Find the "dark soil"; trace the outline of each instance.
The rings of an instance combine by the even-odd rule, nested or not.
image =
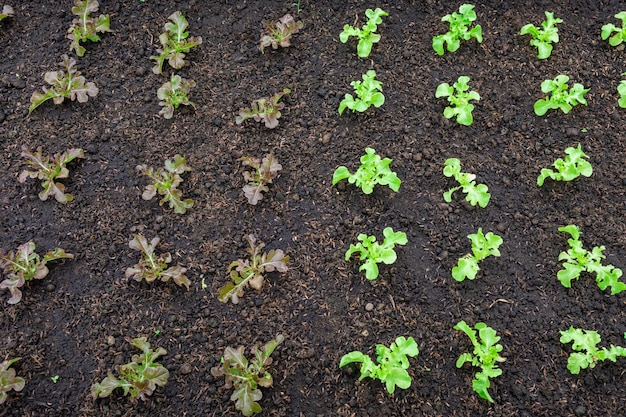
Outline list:
[[[14,306],[3,303],[0,313],[0,357],[22,357],[13,367],[28,382],[22,392],[10,392],[0,416],[237,416],[223,380],[210,376],[226,346],[263,344],[280,333],[286,337],[273,356],[274,388],[263,390],[263,416],[616,416],[624,413],[624,361],[601,363],[575,377],[565,368],[571,348],[559,343],[559,332],[572,326],[599,331],[603,345],[626,345],[624,296],[601,291],[587,273],[568,290],[557,281],[558,254],[566,248],[566,237],[557,227],[572,223],[580,226],[585,247],[605,245],[606,263],[626,268],[625,111],[618,107],[616,88],[625,69],[623,48],[613,48],[600,39],[600,28],[624,7],[620,1],[484,1],[475,3],[485,42],[466,41],[457,52],[438,57],[431,47],[431,37],[448,30],[441,17],[457,9],[460,3],[429,1],[303,1],[300,14],[290,0],[222,1],[101,0],[100,13],[110,13],[112,32],[77,59],[79,70],[101,90],[86,103],[45,104],[28,115],[29,97],[44,86],[43,73],[56,69],[67,50],[72,1],[25,0],[13,2],[15,17],[0,22],[0,144],[1,249],[8,251],[32,239],[41,253],[59,245],[77,258],[52,264],[47,278],[25,284],[23,300]],[[181,107],[170,121],[160,117],[156,92],[173,70],[154,76],[150,59],[168,15],[180,9],[190,22],[190,34],[203,37],[203,44],[188,55],[189,65],[177,73],[198,83],[189,97],[198,108]],[[133,403],[119,392],[98,401],[89,397],[90,386],[137,353],[127,340],[141,336],[169,352],[161,361],[171,372],[170,381],[145,402]],[[355,349],[374,356],[376,343],[388,345],[399,335],[415,337],[421,353],[411,360],[412,387],[389,395],[379,381],[359,380],[357,371],[338,368],[340,356]],[[217,290],[227,282],[227,265],[248,255],[244,235],[253,233],[271,249],[282,249],[292,258],[287,274],[272,273],[260,292],[248,290],[238,305],[219,303]],[[480,399],[470,388],[475,369],[454,367],[457,356],[471,348],[466,336],[452,328],[459,321],[487,323],[502,336],[503,374],[489,388],[496,404]],[[71,177],[63,181],[76,200],[66,205],[38,199],[39,181],[16,182],[25,160],[19,156],[23,146],[53,154],[75,146],[85,149],[86,158],[70,164]],[[174,262],[187,267],[192,284],[189,292],[171,283],[126,281],[123,272],[139,258],[127,245],[135,233],[162,238],[157,252],[171,251]],[[134,171],[139,163],[157,167],[176,154],[184,155],[192,168],[179,188],[196,203],[185,216],[140,197],[149,180]],[[393,266],[382,266],[378,280],[367,282],[356,260],[345,262],[344,253],[360,232],[380,236],[386,226],[406,232],[409,240]],[[330,186],[333,170],[343,164],[354,170],[367,145],[388,158],[403,182],[398,194],[382,186],[367,196],[351,185]],[[590,88],[587,107],[578,105],[569,115],[554,111],[543,117],[534,116],[533,103],[542,96],[540,82],[562,73]],[[503,236],[502,257],[485,259],[476,280],[458,283],[449,275],[458,258],[471,250],[467,236],[480,227]],[[433,98],[438,83],[455,81],[461,74],[471,77],[470,86],[480,94],[471,128],[443,118],[445,100]],[[248,205],[243,194],[242,156],[260,157],[273,151],[284,169],[258,206]],[[459,196],[446,205],[441,194],[455,183],[441,174],[448,157],[460,157],[464,171],[477,174],[478,182],[487,184],[493,198],[485,209],[471,208]],[[536,187],[538,172],[580,142],[595,170],[591,177]],[[385,105],[362,114],[337,114],[338,103],[367,69],[375,69],[386,96]],[[379,29],[382,37],[367,60],[356,57],[355,42],[339,43],[338,35],[345,23],[362,25],[365,9],[377,7],[390,12]],[[239,108],[289,87],[279,127],[271,131],[255,121],[234,124]],[[528,37],[517,34],[524,23],[540,24],[547,9],[565,21],[558,27],[561,39],[548,60],[539,61]],[[258,52],[263,20],[276,20],[288,12],[306,25],[287,48]]]

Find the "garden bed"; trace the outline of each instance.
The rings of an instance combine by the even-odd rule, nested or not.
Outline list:
[[[574,326],[599,332],[603,346],[625,345],[624,296],[601,291],[588,273],[566,290],[556,278],[559,253],[568,247],[560,226],[578,224],[585,247],[606,246],[606,263],[626,268],[625,111],[618,107],[616,88],[625,70],[623,47],[614,48],[600,38],[600,28],[624,7],[620,1],[486,1],[474,3],[485,40],[464,42],[458,51],[439,57],[431,47],[432,37],[448,30],[441,17],[456,10],[460,4],[434,1],[302,1],[299,14],[291,1],[215,1],[101,0],[100,13],[111,13],[111,29],[99,43],[88,43],[84,57],[75,57],[65,36],[72,19],[72,3],[31,0],[12,3],[16,16],[0,22],[0,141],[1,248],[7,252],[32,239],[41,253],[60,246],[76,258],[51,264],[48,278],[26,283],[20,304],[6,305],[4,291],[0,313],[0,358],[22,357],[13,367],[27,382],[22,392],[10,392],[0,416],[238,416],[222,379],[211,375],[226,347],[262,345],[280,333],[286,338],[273,355],[274,388],[263,389],[263,416],[616,416],[624,409],[624,361],[606,362],[572,376],[566,366],[571,347],[559,343],[559,331]],[[189,96],[198,109],[182,106],[169,121],[160,117],[156,92],[173,71],[166,65],[163,76],[151,73],[152,62],[166,18],[178,9],[189,19],[189,32],[204,41],[187,56],[189,65],[176,72],[198,83]],[[110,398],[92,400],[90,386],[137,353],[127,340],[142,336],[168,352],[159,361],[170,370],[170,381],[144,402],[133,403],[116,390]],[[410,361],[411,388],[389,395],[383,385],[338,364],[344,354],[357,349],[374,357],[376,343],[388,345],[398,336],[413,336],[421,353]],[[248,255],[245,235],[252,233],[270,249],[282,249],[290,258],[288,273],[271,273],[261,291],[248,290],[237,305],[217,301],[218,290],[227,282],[227,265]],[[472,392],[473,368],[455,368],[456,358],[471,347],[468,337],[452,328],[459,321],[488,323],[502,338],[503,374],[491,382],[492,405]],[[70,178],[63,181],[75,199],[66,205],[38,199],[39,181],[16,182],[24,162],[22,146],[52,154],[82,147],[86,158],[70,163]],[[44,86],[43,73],[56,70],[65,52],[77,59],[77,68],[101,90],[86,103],[46,103],[28,115],[29,97]],[[135,234],[162,238],[157,252],[170,251],[174,263],[188,268],[189,291],[172,283],[126,281],[123,272],[137,262],[139,254],[127,246]],[[135,171],[138,164],[160,167],[177,153],[192,167],[179,187],[195,205],[183,215],[140,197],[149,179]],[[361,232],[379,237],[386,226],[407,233],[408,243],[398,248],[396,264],[381,267],[379,279],[367,282],[356,259],[346,263],[343,255]],[[389,158],[402,183],[397,193],[380,186],[369,196],[346,182],[331,186],[332,172],[342,164],[354,171],[366,146]],[[542,97],[540,83],[562,73],[589,89],[587,105],[536,117],[532,104]],[[502,235],[501,257],[484,260],[476,280],[457,283],[449,272],[471,247],[467,235],[480,228]],[[482,99],[475,103],[474,123],[467,128],[443,117],[446,100],[433,97],[439,83],[455,81],[465,74]],[[441,195],[455,183],[442,175],[444,161],[454,156],[490,190],[491,200],[487,208],[472,208],[459,195],[446,204]],[[255,207],[244,198],[241,157],[260,157],[272,152],[284,169]],[[359,114],[336,112],[351,83],[372,68],[383,85],[384,106]],[[594,169],[592,177],[537,186],[537,174],[580,142]],[[356,57],[355,41],[339,42],[343,24],[363,24],[365,9],[377,7],[389,12],[378,29],[382,37],[367,60]],[[254,122],[234,123],[240,107],[289,87],[276,130]],[[519,30],[526,23],[540,24],[547,9],[563,20],[551,58],[542,61]],[[287,12],[305,24],[289,48],[258,50],[263,20],[277,20]]]

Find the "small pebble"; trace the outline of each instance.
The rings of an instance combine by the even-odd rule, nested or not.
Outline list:
[[[365,306],[365,310],[367,311],[371,311],[375,308],[374,307],[373,303],[367,303]]]

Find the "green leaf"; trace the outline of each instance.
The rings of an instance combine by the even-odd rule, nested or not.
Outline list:
[[[477,274],[480,269],[478,263],[475,258],[470,256],[471,257],[465,257],[459,258],[457,266],[452,269],[452,275],[455,280],[461,282],[467,278],[471,280],[475,279]]]

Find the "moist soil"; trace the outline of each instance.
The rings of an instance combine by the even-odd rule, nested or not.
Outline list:
[[[14,1],[15,16],[0,22],[0,143],[1,248],[7,252],[32,239],[40,253],[60,246],[76,258],[51,264],[47,278],[25,283],[22,302],[9,306],[5,291],[0,312],[0,359],[22,357],[13,367],[28,382],[21,392],[10,391],[0,416],[237,416],[228,388],[210,373],[227,347],[262,345],[280,333],[285,339],[272,356],[273,388],[263,388],[262,416],[616,416],[624,412],[624,361],[601,363],[574,376],[565,367],[572,346],[559,343],[560,331],[574,326],[599,332],[602,346],[626,345],[624,296],[601,291],[588,273],[566,290],[556,278],[559,253],[568,247],[561,225],[578,224],[584,247],[607,246],[605,263],[626,268],[624,111],[618,107],[616,88],[625,70],[623,47],[610,47],[600,36],[600,28],[624,7],[619,1],[476,1],[484,42],[465,41],[457,52],[438,56],[431,48],[431,37],[449,29],[440,17],[458,9],[460,3],[431,1],[302,1],[299,14],[291,0],[219,1],[101,0],[100,13],[110,13],[112,30],[98,43],[89,43],[84,57],[75,57],[65,36],[72,19],[72,1]],[[163,76],[151,73],[152,62],[166,18],[178,9],[189,19],[190,33],[204,41],[187,56],[188,65],[175,73],[198,83],[189,96],[198,109],[181,106],[169,121],[160,117],[156,91],[174,71],[166,65]],[[145,401],[133,402],[118,389],[108,398],[92,400],[89,387],[139,352],[127,341],[142,336],[168,353],[159,360],[170,372],[170,380]],[[412,387],[389,394],[378,380],[358,380],[358,369],[338,366],[341,356],[356,349],[374,357],[376,343],[388,345],[399,336],[414,337],[421,353],[411,360]],[[288,273],[270,273],[261,291],[247,290],[237,305],[217,301],[218,289],[228,282],[227,265],[247,255],[246,234],[253,234],[270,249],[281,249],[291,258]],[[476,368],[454,366],[458,355],[472,349],[469,338],[452,327],[459,321],[487,323],[501,335],[502,375],[491,380],[492,404],[478,397],[470,387]],[[70,163],[70,177],[62,181],[75,199],[67,205],[38,199],[38,180],[16,181],[25,161],[20,155],[23,147],[51,154],[82,147],[86,158]],[[29,96],[45,87],[43,73],[57,69],[64,52],[77,59],[77,68],[101,90],[87,102],[46,103],[28,115]],[[158,167],[180,153],[194,170],[182,175],[181,192],[196,203],[184,216],[140,196],[150,180],[136,171],[137,164]],[[192,283],[188,291],[172,282],[126,280],[124,271],[140,258],[127,244],[137,233],[162,239],[156,253],[171,252],[173,265],[184,266]],[[343,254],[362,232],[381,239],[384,227],[406,232],[408,240],[393,265],[381,265],[378,280],[366,280],[356,257],[347,263]],[[355,171],[366,146],[389,158],[402,183],[398,193],[380,185],[370,196],[345,181],[332,187],[332,172],[342,164]],[[587,106],[535,116],[532,104],[541,97],[540,83],[562,73],[589,89]],[[481,95],[470,128],[443,117],[446,100],[433,97],[439,83],[453,83],[461,74],[471,77],[470,87]],[[458,258],[471,251],[468,235],[480,228],[502,236],[501,256],[484,259],[476,280],[458,283],[450,276]],[[463,169],[488,186],[492,198],[487,208],[472,208],[458,191],[451,203],[444,203],[442,193],[456,184],[441,174],[445,159],[459,157]],[[246,203],[241,157],[261,157],[273,152],[283,169],[257,206]],[[383,85],[385,104],[362,114],[337,114],[338,105],[353,81],[372,68]],[[580,142],[595,170],[591,177],[536,186],[537,173]],[[363,25],[365,9],[377,7],[390,12],[378,29],[382,37],[368,59],[358,59],[354,39],[343,45],[338,36],[344,24]],[[538,60],[528,37],[517,34],[524,23],[540,24],[547,9],[564,21],[558,25],[560,40],[548,60]],[[239,109],[289,87],[279,126],[273,130],[251,120],[235,124]],[[258,51],[263,20],[277,20],[287,12],[305,24],[287,49]]]

